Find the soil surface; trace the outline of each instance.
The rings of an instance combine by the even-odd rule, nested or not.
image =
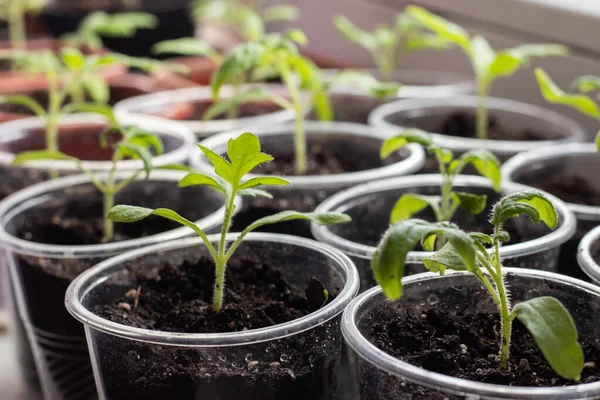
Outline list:
[[[570,385],[575,384],[558,376],[546,362],[532,337],[521,323],[517,319],[513,324],[511,355],[508,372],[498,371],[498,361],[500,322],[499,317],[486,313],[456,315],[451,311],[443,307],[431,309],[422,314],[414,315],[407,309],[407,315],[372,327],[372,341],[378,348],[399,359],[428,370],[459,378],[500,385],[546,387]],[[582,343],[586,361],[598,361],[600,357],[600,350],[595,342]],[[594,366],[584,368],[580,383],[587,383],[600,380],[600,371]],[[417,395],[426,393],[413,393]]]
[[[101,343],[103,354],[101,361],[108,395],[111,399],[143,398],[149,400],[193,400],[200,391],[206,399],[256,399],[260,398],[333,399],[337,377],[337,362],[329,349],[311,343],[317,333],[309,331],[281,340],[230,348],[204,348],[194,349],[160,346],[108,337]],[[268,264],[257,254],[246,252],[241,257],[228,264],[223,310],[217,314],[212,308],[214,265],[212,261],[205,258],[166,264],[156,270],[130,268],[136,279],[130,287],[124,286],[122,297],[108,305],[99,306],[93,311],[99,316],[121,324],[147,329],[188,333],[212,333],[235,332],[266,327],[300,318],[320,308],[326,301],[321,283],[313,278],[300,288],[290,284],[274,266]],[[329,302],[341,288],[329,288]]]
[[[565,202],[593,206],[600,206],[600,194],[584,177],[574,174],[569,175],[555,175],[528,183],[535,187],[548,192],[556,196]]]
[[[251,102],[240,105],[238,109],[236,118],[244,118],[262,115],[272,113],[281,110],[281,107],[274,103],[263,101],[261,102]],[[213,102],[209,100],[204,101],[193,102],[194,108],[193,114],[186,118],[188,120],[202,120],[206,112],[213,104]],[[217,115],[214,119],[213,117],[212,120],[219,120],[228,119],[226,113]]]
[[[491,115],[488,118],[488,140],[495,140],[522,141],[537,141],[555,139],[558,137],[552,135],[548,132],[540,132],[528,130],[514,131],[505,129],[495,116]],[[468,138],[476,138],[476,119],[474,115],[463,113],[456,113],[448,116],[441,126],[439,133],[452,136]]]

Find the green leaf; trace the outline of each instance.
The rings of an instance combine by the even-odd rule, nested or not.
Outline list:
[[[462,207],[471,215],[475,215],[479,214],[485,210],[487,199],[487,195],[478,195],[469,193],[461,192],[454,192],[450,195],[455,201],[459,202]]]
[[[529,331],[534,338],[546,360],[559,376],[567,379],[579,381],[584,365],[584,356],[582,348],[578,341],[578,332],[572,317],[560,301],[552,297],[545,296],[532,299],[516,305],[513,312]]]
[[[418,21],[426,27],[434,32],[443,39],[456,44],[461,47],[464,51],[468,52],[470,51],[471,41],[468,32],[461,27],[420,7],[412,5],[410,5],[405,8],[407,14]]]
[[[336,74],[332,79],[331,84],[343,84],[356,87],[370,96],[379,99],[386,99],[397,95],[399,88],[400,90],[401,85],[394,83],[385,83],[378,80],[368,73],[363,71],[345,70]]]
[[[491,221],[495,226],[499,226],[509,219],[518,217],[520,215],[527,215],[537,224],[541,219],[550,229],[554,229],[558,223],[558,215],[551,201],[544,195],[540,192],[532,191],[524,191],[510,194],[502,198],[499,202],[495,204],[493,208]]]
[[[142,160],[144,166],[144,170],[146,173],[146,177],[148,177],[152,169],[152,155],[149,150],[145,147],[134,143],[128,142],[119,142],[117,145],[118,150],[122,152],[124,155],[133,159],[138,159]]]
[[[83,68],[85,64],[85,58],[83,54],[78,49],[72,48],[63,48],[60,53],[61,58],[63,63],[71,70],[75,71],[79,70]]]
[[[242,24],[244,35],[247,39],[247,41],[258,41],[264,36],[265,30],[264,22],[261,16],[257,12],[253,11],[246,12],[243,18],[243,24]]]
[[[235,47],[223,61],[211,79],[211,86],[213,93],[213,97],[217,98],[221,87],[228,81],[233,79],[253,68],[260,66],[265,52],[265,45],[258,43],[245,43]]]
[[[293,21],[298,19],[300,14],[298,8],[292,5],[286,4],[279,5],[273,5],[266,8],[262,11],[262,18],[264,21],[266,23],[274,21]]]
[[[31,97],[24,95],[7,95],[3,96],[0,96],[0,104],[11,104],[18,105],[26,107],[32,111],[36,116],[43,117],[47,115],[46,111],[41,104]]]
[[[92,101],[99,103],[108,103],[110,98],[110,89],[108,84],[102,75],[95,73],[87,73],[81,81],[81,84],[86,91],[89,95]]]
[[[401,297],[402,293],[401,279],[404,274],[404,267],[407,255],[422,238],[426,238],[433,234],[445,236],[454,247],[463,260],[468,269],[473,271],[476,267],[475,260],[475,245],[473,239],[466,233],[460,230],[456,225],[449,223],[430,223],[426,221],[415,219],[400,222],[390,227],[379,244],[373,256],[371,264],[377,283],[382,286],[384,294],[391,299],[397,299]]]
[[[479,174],[490,180],[495,191],[498,192],[500,189],[502,178],[501,174],[500,163],[496,156],[488,150],[482,149],[478,149],[474,150],[471,150],[463,154],[460,158],[461,165],[471,164],[475,167]]]
[[[470,232],[469,235],[470,236],[474,239],[484,244],[493,244],[493,239],[490,235],[479,232]]]
[[[424,49],[445,50],[451,48],[452,43],[443,38],[436,35],[420,33],[421,34],[410,34],[404,39],[402,43],[402,47],[405,52],[411,52]]]
[[[56,151],[44,150],[38,150],[36,151],[27,151],[16,154],[11,164],[14,166],[18,166],[30,161],[47,160],[65,160],[76,161],[77,159],[66,154],[61,152]]]
[[[179,182],[178,186],[181,187],[200,186],[198,185],[208,186],[216,190],[221,193],[225,194],[227,191],[227,189],[222,187],[222,185],[215,179],[206,175],[197,173],[190,173],[182,178]]]
[[[355,43],[370,51],[375,51],[377,44],[375,38],[367,32],[359,28],[355,25],[346,17],[342,15],[336,15],[333,20],[335,26],[338,30],[344,37],[347,40]]]
[[[486,86],[489,85],[489,70],[496,57],[496,53],[485,38],[479,35],[477,35],[472,39],[470,51],[468,53],[472,63],[477,78],[486,84]]]
[[[588,96],[581,94],[570,94],[566,93],[559,88],[543,70],[538,68],[535,72],[539,87],[544,98],[549,102],[555,104],[560,104],[569,106],[577,110],[583,114],[591,117],[600,120],[600,110],[596,102]]]
[[[152,48],[152,52],[155,54],[176,54],[190,56],[207,56],[211,57],[217,52],[209,43],[197,38],[188,37],[186,38],[182,38],[162,41],[155,44]]]
[[[441,275],[445,274],[446,269],[449,269],[457,271],[464,271],[468,270],[462,258],[458,254],[456,250],[450,243],[446,243],[440,250],[430,257],[424,259],[423,262],[424,266],[431,272],[438,273]]]
[[[390,222],[393,224],[410,218],[415,214],[422,211],[428,207],[432,207],[437,219],[440,215],[440,208],[441,196],[428,196],[409,193],[402,195],[393,207],[390,216]]]
[[[425,147],[430,146],[433,142],[429,134],[419,129],[407,129],[399,134],[384,141],[380,150],[380,158],[384,159],[394,152],[410,143],[416,143]]]
[[[343,223],[351,221],[351,218],[346,214],[334,212],[318,213],[303,213],[295,211],[284,211],[265,217],[261,218],[249,225],[244,231],[244,233],[250,232],[262,226],[274,224],[276,223],[300,219],[310,221],[324,226],[329,225]]]
[[[588,75],[587,76],[583,76],[576,79],[572,82],[570,86],[576,87],[579,92],[583,93],[587,93],[598,90],[600,89],[600,77],[596,76]]]
[[[96,103],[70,103],[63,107],[62,112],[65,113],[92,113],[104,116],[109,120],[112,125],[117,126],[118,122],[113,112],[112,107],[106,104]]]
[[[241,196],[256,197],[265,197],[271,199],[274,197],[268,192],[264,190],[253,188],[246,188],[248,189],[243,189],[238,191],[237,194]]]
[[[130,126],[124,129],[124,134],[123,141],[133,143],[142,146],[146,148],[153,148],[157,156],[164,153],[164,146],[162,141],[158,135],[151,133],[136,126]],[[122,126],[117,128],[120,130],[123,130]]]
[[[534,44],[530,45],[524,45],[502,51],[498,53],[496,58],[491,64],[487,73],[489,81],[500,77],[513,75],[519,69],[527,65],[532,59],[549,56],[563,56],[568,54],[568,48],[564,46],[552,44]]]
[[[203,116],[203,120],[212,120],[218,116],[247,103],[266,100],[274,103],[284,108],[291,108],[294,106],[289,101],[264,87],[255,87],[237,93],[233,96],[217,101],[206,110]]]
[[[285,186],[290,184],[289,181],[282,178],[269,176],[263,176],[259,177],[253,178],[244,183],[240,186],[240,190],[252,188],[258,186]]]

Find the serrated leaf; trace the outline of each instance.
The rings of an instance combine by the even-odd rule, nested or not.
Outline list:
[[[485,210],[487,202],[487,195],[478,195],[470,193],[460,192],[454,192],[450,195],[454,200],[459,202],[462,207],[471,215],[475,215],[479,214]]]
[[[547,197],[540,192],[530,191],[523,191],[507,195],[494,205],[492,213],[492,222],[495,226],[499,226],[507,220],[512,218],[516,218],[520,215],[528,215],[534,223],[538,223],[541,219],[550,229],[554,229],[558,223],[558,216],[553,204]]]
[[[438,273],[441,275],[445,274],[446,269],[449,269],[457,271],[464,271],[468,270],[462,258],[458,254],[455,248],[450,243],[446,243],[440,250],[430,257],[424,259],[423,262],[424,266],[431,272]]]
[[[471,270],[476,268],[475,259],[475,246],[472,238],[466,233],[460,230],[456,225],[449,223],[430,223],[426,221],[415,219],[400,222],[390,227],[379,244],[373,256],[371,264],[377,283],[382,286],[384,294],[391,299],[397,299],[401,297],[402,293],[401,279],[404,274],[404,267],[407,255],[422,238],[433,234],[444,235],[457,251],[464,261],[466,266]]]
[[[37,150],[35,151],[27,151],[16,154],[10,165],[18,166],[30,161],[47,160],[67,160],[74,161],[78,159],[61,152],[56,151],[44,150]]]
[[[525,326],[534,338],[544,357],[553,369],[563,378],[578,381],[584,366],[584,356],[582,348],[578,341],[578,332],[572,317],[560,301],[552,297],[545,296],[536,298],[517,304],[514,309],[517,317]]]
[[[421,195],[409,193],[402,195],[394,205],[390,215],[390,222],[393,224],[410,218],[417,213],[422,211],[428,207],[431,207],[438,219],[440,215],[440,208],[441,196],[433,196]]]
[[[569,106],[577,110],[583,114],[591,117],[600,120],[600,110],[596,102],[588,96],[581,94],[568,94],[561,90],[543,70],[538,68],[535,72],[539,87],[544,98],[549,102],[555,104],[560,104]]]
[[[380,150],[380,159],[388,158],[387,157],[394,152],[410,143],[416,143],[425,147],[430,146],[433,142],[429,134],[419,129],[407,129],[399,134],[384,141]]]
[[[178,184],[179,187],[186,187],[203,185],[204,186],[208,186],[216,190],[221,193],[226,194],[226,189],[222,187],[218,181],[213,178],[203,174],[195,173],[190,173],[181,179]]]
[[[293,211],[284,211],[276,214],[261,218],[249,225],[243,232],[250,232],[262,226],[288,221],[301,219],[316,223],[325,226],[335,224],[343,223],[351,221],[351,218],[346,214],[334,212],[318,213],[303,213],[291,210]]]
[[[401,85],[392,82],[388,83],[382,82],[378,80],[368,73],[363,71],[349,70],[345,70],[336,74],[332,79],[331,84],[343,84],[356,87],[370,96],[379,99],[386,99],[397,95]]]
[[[464,51],[469,52],[470,50],[470,37],[467,31],[466,31],[461,27],[443,18],[432,13],[421,7],[410,5],[405,8],[407,14],[418,21],[426,27],[434,32],[443,39],[456,44],[461,47]]]
[[[155,54],[174,54],[190,56],[212,56],[217,52],[209,43],[197,38],[189,37],[187,38],[182,38],[162,41],[155,44],[152,48],[152,52]]]
[[[490,180],[495,191],[498,192],[500,189],[502,178],[501,174],[500,163],[496,156],[488,150],[482,149],[477,149],[475,150],[471,150],[465,153],[461,156],[460,161],[465,165],[470,163],[475,167],[479,174]]]
[[[213,93],[213,98],[218,98],[218,94],[221,88],[226,82],[251,69],[260,66],[265,52],[265,45],[258,43],[245,43],[234,48],[228,56],[223,61],[217,70],[213,75],[211,81],[211,86]]]
[[[289,181],[282,178],[269,176],[263,176],[259,177],[253,178],[245,182],[240,186],[240,190],[252,188],[258,186],[285,186],[290,184]]]

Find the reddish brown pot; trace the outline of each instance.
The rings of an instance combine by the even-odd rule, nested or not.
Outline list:
[[[212,75],[216,69],[216,64],[207,57],[177,57],[167,60],[169,61],[187,67],[189,71],[187,74],[183,75],[167,70],[161,70],[154,73],[153,76],[160,81],[163,85],[168,86],[172,89],[191,87],[201,85],[209,85]]]

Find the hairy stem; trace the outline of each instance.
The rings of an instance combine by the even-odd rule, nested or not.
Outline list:
[[[488,118],[486,105],[487,89],[486,85],[479,83],[477,90],[477,107],[476,122],[477,126],[476,134],[478,139],[483,140],[487,139],[488,135],[487,136]]]
[[[304,126],[304,112],[299,91],[294,82],[288,66],[284,60],[279,61],[279,67],[282,79],[289,91],[295,113],[295,129],[294,136],[295,158],[295,170],[297,175],[305,175],[307,168],[307,161],[306,140]]]
[[[512,320],[510,317],[511,312],[509,307],[506,289],[501,269],[501,265],[499,247],[499,243],[496,237],[494,239],[494,249],[496,269],[496,277],[495,282],[500,301],[500,308],[501,326],[502,330],[501,334],[500,357],[500,362],[499,369],[504,370],[508,369],[508,364],[510,353],[510,351]],[[500,228],[497,225],[494,230],[494,236],[497,236]]]
[[[8,2],[8,13],[9,15],[8,20],[10,40],[12,49],[17,50],[26,50],[26,44],[27,40],[26,35],[26,31],[24,17],[25,12],[24,9],[24,0],[13,0]]]
[[[114,193],[109,191],[105,191],[103,196],[104,220],[104,235],[102,241],[104,242],[108,242],[113,239],[114,231],[114,222],[107,217],[109,212],[114,204]]]
[[[217,258],[215,259],[216,265],[216,269],[214,289],[213,310],[217,312],[221,310],[223,302],[223,294],[225,282],[225,274],[227,258],[226,255],[226,236],[231,224],[233,214],[235,206],[235,197],[237,192],[237,188],[233,188],[226,206],[224,222],[222,227],[218,251]]]

